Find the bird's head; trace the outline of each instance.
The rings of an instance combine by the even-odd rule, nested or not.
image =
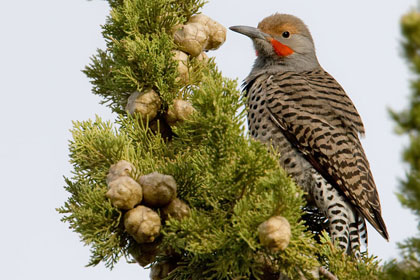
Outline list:
[[[258,24],[258,28],[246,26],[234,26],[230,27],[231,30],[247,36],[252,39],[257,55],[257,59],[255,67],[261,68],[274,65],[281,65],[290,70],[303,71],[308,71],[313,69],[319,67],[315,52],[315,49],[312,37],[306,25],[298,18],[294,16],[286,14],[274,14],[264,19]]]

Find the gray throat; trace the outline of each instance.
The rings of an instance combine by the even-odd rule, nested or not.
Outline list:
[[[250,73],[246,79],[246,81],[250,81],[263,74],[270,74],[268,75],[284,72],[288,72],[290,71],[299,73],[321,69],[319,62],[313,54],[294,54],[289,57],[286,57],[273,59],[273,57],[263,56],[258,56],[254,63],[253,67]]]

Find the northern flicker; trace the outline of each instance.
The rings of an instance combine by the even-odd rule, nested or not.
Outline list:
[[[365,131],[360,117],[355,107],[338,82],[321,67],[316,56],[313,39],[306,25],[297,17],[285,14],[275,14],[262,20],[257,28],[245,26],[233,26],[229,29],[247,36],[252,39],[257,55],[253,68],[244,82],[244,88],[248,101],[248,126],[252,137],[277,149],[280,155],[280,162],[283,167],[305,191],[308,195],[308,203],[310,207],[318,209],[328,220],[328,230],[333,241],[349,253],[359,253],[361,242],[367,243],[366,218],[387,241],[389,236],[381,214],[381,208],[379,198],[369,165],[359,139],[359,135],[363,135]]]

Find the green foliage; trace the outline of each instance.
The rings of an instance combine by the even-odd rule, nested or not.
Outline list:
[[[186,22],[189,18],[199,10],[204,4],[204,0],[184,0],[180,1],[174,0],[157,0],[153,1],[145,0],[140,0],[136,1],[120,1],[120,3],[114,3],[117,1],[112,1],[113,10],[104,27],[103,35],[106,39],[111,38],[118,40],[123,39],[126,35],[144,34],[169,33],[175,25]]]
[[[138,174],[144,174],[157,170],[162,163],[160,159],[165,150],[166,145],[159,135],[153,135],[148,128],[142,125],[138,118],[127,117],[118,118],[119,130],[114,129],[110,122],[103,122],[99,117],[94,121],[76,122],[72,131],[73,139],[70,143],[70,161],[73,165],[73,178],[66,180],[66,190],[72,195],[64,206],[58,209],[59,213],[68,215],[61,220],[70,223],[71,229],[80,234],[83,242],[87,245],[92,246],[92,255],[89,265],[95,265],[102,261],[111,269],[121,256],[127,256],[128,245],[131,239],[124,230],[122,223],[122,212],[113,207],[105,195],[107,190],[106,177],[110,166],[122,159],[132,162],[136,166]],[[135,178],[137,174],[132,174]]]
[[[420,275],[419,262],[415,257],[411,256],[412,257],[406,257],[403,261],[399,262],[394,260],[384,265],[384,271],[386,271],[385,276],[380,279],[393,280],[407,280],[420,279]]]
[[[391,115],[397,124],[397,131],[401,134],[407,134],[409,137],[409,145],[404,149],[403,158],[409,168],[405,179],[402,180],[398,197],[403,206],[407,207],[420,217],[420,115],[420,12],[417,10],[413,10],[402,17],[401,24],[401,29],[404,39],[402,43],[405,58],[412,72],[413,76],[411,83],[411,90],[410,102],[408,108],[398,113],[391,110]],[[385,265],[385,269],[388,273],[389,279],[416,279],[420,278],[420,236],[409,238],[399,245],[403,255],[403,260],[399,262],[393,261]]]
[[[401,22],[401,28],[404,39],[402,44],[405,57],[414,76],[411,83],[412,91],[408,108],[400,113],[392,112],[392,115],[397,124],[400,133],[404,133],[409,135],[409,145],[404,151],[403,157],[404,161],[408,163],[409,169],[406,177],[401,183],[401,189],[398,197],[404,206],[412,210],[416,215],[420,216],[420,124],[420,12],[416,10],[415,9],[403,16]],[[416,254],[418,259],[420,256],[420,239],[416,238],[411,238],[401,245],[402,248],[409,249],[408,256],[412,253]]]
[[[70,228],[80,234],[84,243],[92,246],[92,256],[89,265],[95,265],[103,261],[109,266],[119,259],[127,242],[127,236],[120,224],[122,214],[118,209],[114,208],[105,196],[107,188],[105,181],[106,172],[113,160],[122,156],[126,139],[116,134],[109,123],[104,123],[98,118],[95,122],[89,121],[75,123],[75,127],[72,132],[74,140],[70,142],[70,157],[74,168],[72,180],[66,179],[66,190],[73,195],[58,211],[63,214],[68,214],[62,220],[70,223]]]
[[[224,78],[212,61],[205,65],[191,59],[190,83],[182,86],[177,80],[176,64],[172,59],[172,52],[175,48],[170,32],[174,25],[184,22],[202,6],[203,0],[115,0],[109,2],[113,10],[102,30],[107,43],[107,50],[99,50],[85,70],[93,85],[93,93],[103,96],[103,102],[119,113],[115,124],[103,121],[98,117],[93,121],[75,122],[70,143],[70,161],[73,166],[73,176],[66,180],[66,189],[70,194],[69,200],[57,211],[65,215],[62,220],[70,224],[70,228],[79,234],[83,242],[91,247],[90,266],[103,262],[111,269],[121,257],[130,258],[129,249],[136,246],[135,241],[125,232],[122,219],[125,212],[114,208],[106,197],[106,176],[111,165],[123,159],[132,163],[136,169],[131,176],[135,179],[154,171],[174,176],[178,186],[177,196],[191,206],[191,216],[180,220],[168,219],[162,229],[162,248],[169,248],[179,256],[178,268],[167,279],[262,279],[267,267],[299,280],[302,274],[311,279],[310,271],[322,265],[342,279],[374,279],[379,275],[377,261],[366,256],[357,262],[331,246],[326,235],[320,245],[300,221],[304,204],[303,193],[279,166],[276,153],[260,143],[249,139],[244,128],[244,100],[237,88],[236,81]],[[172,128],[172,140],[165,139],[142,122],[140,116],[131,116],[124,111],[130,92],[152,88],[160,95],[163,105],[158,117],[162,117],[175,98],[189,100],[196,111],[188,120]],[[273,253],[259,243],[257,227],[273,215],[281,215],[290,222],[292,235],[290,244],[284,251]]]
[[[103,97],[102,103],[107,105],[115,112],[125,115],[125,107],[130,93],[136,90],[140,91],[144,89],[151,88],[159,92],[163,97],[163,108],[167,108],[178,94],[182,85],[176,82],[177,73],[176,62],[172,59],[173,55],[172,51],[175,47],[172,38],[171,31],[174,26],[184,22],[205,3],[201,0],[184,0],[180,1],[170,0],[138,0],[136,1],[109,1],[113,8],[103,28],[103,35],[107,43],[107,50],[98,50],[97,54],[93,56],[91,64],[85,68],[84,73],[90,78],[93,85],[93,93]]]
[[[332,244],[331,240],[328,235],[324,232],[321,238],[322,248],[321,250],[322,262],[323,265],[328,267],[340,279],[381,279],[384,275],[379,265],[379,261],[375,258],[377,257],[370,256],[366,253],[362,253],[360,259],[354,259],[354,257],[345,254],[340,250]]]
[[[181,221],[171,220],[167,222],[164,232],[164,244],[172,247],[183,256],[182,261],[188,265],[179,267],[170,279],[232,279],[236,277],[256,277],[262,274],[262,266],[254,256],[255,254],[270,255],[286,274],[297,276],[299,268],[306,270],[316,265],[317,261],[313,254],[317,250],[313,240],[300,221],[302,202],[302,193],[279,167],[276,157],[268,153],[266,147],[257,142],[249,142],[243,135],[243,114],[238,112],[243,104],[236,87],[236,83],[222,78],[216,70],[207,70],[199,87],[193,90],[191,100],[197,111],[190,120],[176,129],[177,138],[172,141],[171,146],[175,153],[181,153],[183,157],[178,160],[183,165],[189,163],[189,168],[195,175],[195,182],[191,180],[180,189],[180,196],[194,208],[190,218]],[[287,218],[292,226],[292,240],[285,252],[272,255],[258,244],[257,230],[258,225],[274,215],[281,215]],[[178,182],[182,182],[185,175],[176,171],[178,162],[172,162],[166,172],[173,175]]]
[[[105,198],[106,187],[96,185],[79,181],[73,182],[66,178],[66,190],[73,195],[58,211],[62,214],[68,214],[61,220],[70,223],[70,228],[81,235],[82,241],[87,245],[92,246],[91,250],[92,254],[91,259],[88,265],[95,265],[102,261],[108,266],[112,266],[120,257],[127,243],[127,236],[120,224],[122,215],[120,211],[114,208],[109,201]]]
[[[420,47],[420,14],[417,10],[413,10],[404,16],[403,15],[401,22],[401,30],[404,37],[402,44],[404,56],[414,77],[411,82],[412,93],[410,97],[410,103],[409,108],[399,113],[395,112],[391,112],[392,116],[398,124],[399,132],[413,134],[417,135],[420,128],[420,53],[419,51]],[[415,138],[410,140],[416,140]]]
[[[177,75],[176,62],[172,59],[174,44],[169,34],[164,33],[159,35],[149,34],[139,34],[114,42],[110,48],[106,51],[99,50],[97,55],[92,58],[92,62],[84,71],[88,77],[92,79],[93,88],[93,92],[105,98],[102,103],[107,104],[113,111],[121,114],[125,114],[125,108],[129,95],[134,91],[142,91],[145,89],[151,88],[159,92],[167,98],[166,106],[174,99],[182,86],[175,81]]]

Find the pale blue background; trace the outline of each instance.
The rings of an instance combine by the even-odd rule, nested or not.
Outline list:
[[[1,125],[0,150],[1,197],[0,210],[0,279],[148,279],[148,273],[135,264],[126,264],[123,259],[111,273],[102,265],[92,268],[85,268],[89,255],[89,248],[82,245],[77,235],[69,230],[67,224],[63,224],[54,209],[62,205],[68,195],[63,188],[63,175],[70,176],[67,142],[70,137],[71,121],[92,118],[97,114],[105,119],[113,119],[110,110],[98,104],[100,99],[90,93],[91,84],[81,71],[98,48],[105,47],[99,29],[109,11],[106,1],[64,0],[17,1],[3,1],[0,10],[0,121]],[[402,209],[394,194],[398,185],[398,179],[404,176],[404,168],[400,160],[402,147],[408,141],[393,134],[393,125],[386,111],[387,106],[401,110],[407,103],[410,73],[400,55],[399,18],[417,2],[413,0],[385,1],[287,0],[255,1],[233,0],[227,1],[213,0],[205,8],[203,12],[224,25],[255,25],[264,17],[277,11],[294,14],[302,18],[311,29],[316,44],[319,61],[343,86],[355,103],[364,121],[367,133],[363,142],[381,197],[384,218],[388,226],[391,242],[387,243],[370,227],[370,252],[386,259],[398,255],[395,243],[416,233],[416,221],[408,210]],[[241,80],[248,74],[254,58],[254,52],[249,39],[229,31],[227,42],[216,52],[208,53],[215,56],[224,75]]]

